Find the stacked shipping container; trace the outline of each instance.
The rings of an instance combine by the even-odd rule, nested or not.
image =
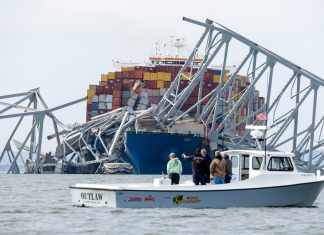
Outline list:
[[[90,120],[94,116],[113,110],[122,106],[126,106],[131,94],[131,89],[135,82],[139,80],[144,86],[144,90],[147,95],[149,104],[158,104],[164,93],[178,73],[181,66],[179,65],[171,65],[167,64],[161,65],[157,64],[150,66],[144,66],[122,67],[120,71],[107,73],[101,75],[101,79],[98,85],[90,85],[87,92],[88,101],[87,102],[87,120]],[[205,95],[214,89],[220,82],[221,74],[221,70],[209,68],[204,75],[204,83],[203,94]],[[238,100],[241,92],[245,89],[249,81],[246,76],[237,76],[237,79],[233,85],[231,94],[226,94],[226,96],[231,96],[234,100]],[[184,105],[182,109],[186,109],[196,103],[198,95],[198,88],[194,90],[191,96]],[[190,78],[190,74],[189,71],[183,74],[183,78],[180,84],[180,89],[182,89],[188,85]],[[254,110],[261,106],[264,102],[263,98],[256,94],[255,99]],[[237,116],[237,122],[247,115],[247,107],[243,106]],[[228,78],[228,75],[225,75],[225,82]]]

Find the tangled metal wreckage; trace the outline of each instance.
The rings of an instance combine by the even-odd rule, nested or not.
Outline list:
[[[107,165],[117,163],[123,164],[120,154],[123,148],[124,134],[128,131],[157,131],[166,132],[180,121],[185,120],[191,120],[204,126],[212,149],[221,143],[229,148],[256,148],[256,142],[250,137],[250,130],[246,129],[244,134],[236,135],[234,131],[237,126],[254,124],[267,125],[267,130],[261,147],[270,150],[279,149],[294,152],[299,166],[303,171],[311,171],[324,168],[324,156],[321,148],[324,143],[322,136],[322,131],[324,123],[324,115],[318,107],[318,98],[323,90],[324,82],[321,78],[239,34],[223,26],[208,19],[204,23],[184,17],[183,20],[202,28],[203,32],[186,61],[158,104],[138,111],[131,99],[136,99],[138,95],[134,92],[130,100],[129,105],[97,116],[83,124],[68,127],[56,118],[55,111],[85,100],[84,98],[53,108],[48,107],[37,89],[23,93],[0,96],[1,100],[15,97],[20,99],[13,103],[0,102],[7,107],[0,111],[0,119],[11,118],[19,118],[18,122],[10,136],[0,156],[0,162],[7,156],[10,162],[8,173],[17,173],[21,172],[17,163],[23,150],[29,150],[29,157],[24,161],[25,165],[31,164],[32,168],[31,172],[41,173],[46,170],[42,164],[46,158],[41,152],[44,120],[48,118],[53,122],[54,132],[48,139],[55,138],[58,146],[54,158],[63,165],[73,161],[80,163],[93,163],[97,173],[104,173]],[[203,74],[210,65],[216,62],[222,66],[220,84],[208,94],[203,94],[202,89],[204,85]],[[15,134],[21,123],[26,116],[32,116],[32,127],[25,138],[21,143],[13,141]],[[230,95],[238,74],[243,74],[249,78],[249,85],[236,96]],[[256,89],[260,90],[265,99],[264,105],[256,111],[252,108],[254,104],[253,96]],[[197,102],[186,110],[183,110],[183,105],[194,90],[199,89]],[[231,59],[240,62],[232,69],[228,80],[224,80],[226,67]],[[185,71],[190,71],[190,82],[183,90],[179,85]],[[247,108],[247,114],[245,118],[237,122],[236,116],[239,109],[243,106]],[[198,66],[194,61],[203,50],[202,61]],[[11,114],[4,113],[12,109],[19,109],[23,112]],[[265,112],[266,118],[258,121],[257,115]],[[187,114],[195,110],[194,120]],[[15,142],[18,151],[13,151],[12,142]],[[29,101],[27,106],[20,105],[25,101]]]

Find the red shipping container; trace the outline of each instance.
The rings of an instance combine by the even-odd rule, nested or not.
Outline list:
[[[184,104],[181,109],[182,111],[186,111],[191,107],[193,106],[189,104]],[[196,108],[194,108],[189,112],[192,113],[196,112]]]
[[[120,108],[122,106],[119,104],[113,104],[112,108],[113,110],[116,109]]]
[[[204,88],[202,92],[203,97],[204,96],[208,94],[210,92],[209,89]]]
[[[210,98],[208,98],[204,99],[201,103],[201,104],[206,105],[208,103],[209,99]]]
[[[156,66],[155,67],[156,71],[160,72],[164,72],[165,70],[165,66],[158,65]]]
[[[122,77],[122,72],[115,72],[115,79],[121,79]]]
[[[134,82],[133,80],[125,79],[122,80],[122,85],[121,90],[126,91],[124,90],[129,91],[131,89]]]
[[[197,97],[189,97],[187,101],[187,103],[192,105],[196,103],[197,101]]]
[[[167,88],[169,88],[171,84],[171,82],[169,81],[165,81],[164,83],[164,87]]]
[[[92,104],[87,104],[87,112],[91,112],[92,110]]]
[[[116,82],[113,86],[113,90],[116,91],[121,91],[122,87],[122,83],[120,82]]]
[[[121,107],[121,102],[119,101],[114,101],[112,105],[114,108],[115,106],[114,110],[117,106],[118,108]]]
[[[206,72],[205,71],[204,77],[204,81],[209,82],[213,82],[213,74]]]
[[[178,71],[175,71],[171,73],[171,80],[174,80],[176,77],[178,73]]]
[[[101,86],[106,86],[108,83],[105,81],[100,81],[99,84]]]
[[[180,86],[184,87],[188,85],[189,83],[189,81],[187,80],[181,80],[180,82]]]
[[[113,86],[115,82],[114,80],[110,80],[106,81],[107,86]]]
[[[102,94],[112,94],[113,90],[113,87],[111,86],[105,86],[104,89],[104,93]]]
[[[157,81],[155,81],[145,80],[144,83],[144,87],[148,89],[156,89],[157,87]]]
[[[113,90],[113,101],[115,99],[119,99],[120,101],[121,95],[121,91],[119,90]]]
[[[134,73],[135,77],[133,78],[138,79],[142,80],[143,78],[143,71],[134,71]]]
[[[194,96],[197,97],[198,96],[199,86],[198,86],[196,87],[195,88],[192,92],[191,95],[193,98]]]
[[[97,95],[104,94],[105,94],[105,87],[101,86],[98,86],[96,89],[96,93]]]

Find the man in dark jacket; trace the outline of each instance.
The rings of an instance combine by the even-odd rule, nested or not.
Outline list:
[[[209,156],[207,148],[203,147],[202,147],[200,151],[200,155],[203,157],[206,162],[207,166],[208,164],[208,169],[206,169],[207,179],[206,178],[206,183],[210,183],[210,167],[209,167],[212,161],[211,157]]]
[[[186,159],[191,159],[192,161],[192,165],[193,181],[195,185],[200,185],[198,184],[204,185],[208,182],[209,174],[209,162],[206,156],[208,155],[206,154],[201,155],[201,149],[197,149],[194,155],[195,156],[185,156]]]

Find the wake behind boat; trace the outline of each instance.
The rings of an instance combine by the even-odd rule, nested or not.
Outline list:
[[[271,152],[252,150],[232,150],[224,152],[229,155],[233,165],[233,182],[228,184],[199,186],[195,186],[192,182],[187,182],[177,185],[170,185],[167,179],[155,179],[153,183],[147,184],[113,184],[109,185],[89,184],[77,184],[71,187],[73,205],[80,206],[122,208],[176,208],[180,207],[193,208],[216,208],[239,207],[292,206],[312,206],[314,202],[324,186],[324,177],[318,174],[302,173],[298,172],[295,164],[293,155],[289,153],[275,151]]]

